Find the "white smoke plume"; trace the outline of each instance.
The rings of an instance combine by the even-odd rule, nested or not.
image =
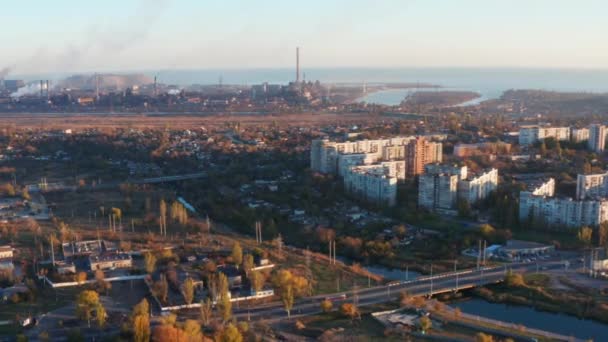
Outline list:
[[[23,96],[39,94],[41,89],[41,86],[39,82],[32,82],[34,83],[30,83],[25,86],[20,88],[15,92],[10,95],[12,98],[17,99]],[[43,85],[42,89],[46,89],[45,85],[44,87]]]
[[[10,67],[6,67],[2,69],[0,69],[0,80],[3,79],[10,73],[11,69]]]

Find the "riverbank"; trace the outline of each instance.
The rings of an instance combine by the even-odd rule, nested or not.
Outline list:
[[[514,281],[508,281],[504,284],[478,288],[472,291],[473,295],[492,303],[496,303],[525,306],[546,312],[566,314],[582,319],[591,319],[605,324],[608,323],[608,297],[605,293],[592,289],[573,287],[564,279],[558,279],[563,286],[562,290],[550,287],[551,277],[543,274],[535,274],[522,277],[523,283],[518,275],[514,275],[518,279]]]

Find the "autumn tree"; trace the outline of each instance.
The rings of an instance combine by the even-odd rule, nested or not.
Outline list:
[[[133,332],[133,340],[136,342],[148,342],[150,339],[150,322],[149,318],[150,314],[148,301],[144,297],[133,309],[131,317]]]
[[[200,319],[203,325],[209,325],[211,322],[212,317],[213,313],[213,306],[212,302],[209,297],[205,301],[201,301],[200,309]]]
[[[593,232],[591,228],[586,226],[582,226],[579,230],[577,234],[577,237],[579,241],[581,241],[584,245],[588,246],[591,242],[592,234]]]
[[[96,287],[98,292],[105,292],[107,296],[108,291],[110,290],[112,286],[111,283],[105,280],[105,275],[103,271],[98,269],[95,272]]]
[[[76,282],[79,284],[83,284],[85,283],[87,279],[87,275],[86,272],[78,272],[78,273],[74,275],[75,281]]]
[[[492,335],[489,335],[482,332],[480,332],[475,335],[475,342],[494,342],[494,339]]]
[[[232,315],[232,303],[230,299],[230,297],[227,292],[226,294],[221,294],[218,300],[217,305],[218,311],[223,321],[223,322],[227,322],[231,319]]]
[[[105,309],[101,303],[97,292],[89,290],[85,290],[80,292],[76,300],[76,316],[80,319],[88,321],[88,325],[90,328],[90,322],[93,317],[94,312],[95,314],[95,319],[101,327],[105,323],[106,313]]]
[[[238,329],[234,324],[230,323],[219,333],[216,339],[216,341],[223,342],[241,342],[243,341],[243,337],[241,333]]]
[[[182,285],[182,293],[184,300],[188,305],[191,304],[194,298],[194,293],[195,291],[194,286],[194,282],[192,278],[188,277],[188,279],[187,277]]]
[[[601,247],[608,247],[608,222],[604,222],[602,223],[601,223],[598,229],[598,246]]]
[[[230,300],[229,283],[227,277],[223,273],[219,273],[217,277],[217,307],[221,317],[224,322],[229,321],[232,316],[232,303]]]
[[[242,265],[243,269],[248,276],[252,268],[254,268],[254,259],[252,255],[247,253],[243,259]]]
[[[505,282],[507,286],[514,287],[520,287],[525,286],[525,282],[524,278],[521,274],[509,272],[506,276],[505,278]]]
[[[161,302],[166,303],[168,294],[168,283],[165,275],[161,273],[159,281],[154,282],[154,283],[152,287],[152,291],[153,295],[157,297]]]
[[[239,242],[235,242],[232,249],[231,256],[232,260],[237,267],[238,269],[239,265],[243,262],[243,252]]]
[[[348,317],[352,320],[357,317],[360,317],[359,311],[357,307],[354,303],[343,303],[340,308],[340,312],[344,315]]]
[[[195,320],[189,319],[187,319],[184,323],[182,328],[185,334],[188,341],[201,341],[203,335],[201,331],[201,327],[199,323]]]
[[[333,302],[327,299],[324,299],[320,304],[321,309],[324,313],[328,313],[332,311],[333,307]]]
[[[290,318],[290,312],[294,303],[295,297],[304,294],[308,286],[308,282],[306,278],[292,274],[289,270],[283,269],[276,273],[273,279],[273,283],[278,291],[287,314]]]
[[[252,271],[249,276],[251,287],[256,293],[260,291],[263,287],[265,282],[265,278],[263,274],[259,271]]]
[[[157,261],[155,256],[151,252],[147,252],[144,256],[144,263],[145,269],[148,274],[152,274],[155,270]]]
[[[432,323],[429,317],[427,316],[421,316],[418,323],[421,330],[424,332],[428,331],[432,326]]]

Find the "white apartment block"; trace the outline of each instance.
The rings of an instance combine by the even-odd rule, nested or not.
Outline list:
[[[472,178],[461,180],[458,185],[459,198],[463,199],[470,203],[475,203],[488,197],[490,193],[496,189],[498,185],[498,169],[492,169]]]
[[[585,175],[581,174],[577,175],[577,182],[576,199],[594,199],[599,198],[608,197],[608,172],[600,174]]]
[[[589,149],[596,152],[600,152],[604,150],[605,146],[606,138],[606,127],[598,124],[594,124],[589,126],[589,134],[588,145]]]
[[[590,132],[589,133],[589,128],[573,128],[571,131],[571,140],[576,143],[585,141],[589,140],[589,136]]]
[[[584,200],[568,198],[561,198],[553,197],[555,192],[555,183],[553,179],[534,188],[530,191],[523,191],[520,193],[519,216],[521,221],[529,220],[531,219],[551,225],[570,227],[591,226],[597,226],[603,222],[608,221],[608,200],[603,199],[591,200]]]
[[[570,140],[570,127],[554,127],[532,126],[521,126],[519,133],[519,145],[532,145],[537,141],[552,137],[559,141],[566,140]]]
[[[396,204],[398,175],[400,171],[405,175],[405,168],[403,160],[402,162],[389,162],[378,165],[357,166],[350,169],[346,174],[344,178],[344,185],[346,191],[361,197],[366,201],[382,205],[393,206]]]
[[[383,147],[388,146],[404,146],[416,138],[413,136],[406,136],[404,137],[395,137],[387,139],[367,140],[362,140],[350,142],[333,142],[326,139],[321,140],[317,139],[313,140],[311,144],[311,169],[322,173],[335,174],[339,174],[338,163],[339,155],[358,154],[373,154],[372,158],[380,159],[383,155]],[[403,157],[395,157],[395,159],[400,159]],[[383,160],[394,160],[385,158]]]
[[[444,173],[436,174],[430,173],[426,173],[419,176],[418,205],[427,209],[434,211],[452,211],[456,205],[457,197],[459,175]]]
[[[377,163],[380,160],[381,156],[378,152],[374,153],[348,154],[338,154],[337,160],[338,174],[343,178],[346,174],[352,167],[364,165],[369,165]]]

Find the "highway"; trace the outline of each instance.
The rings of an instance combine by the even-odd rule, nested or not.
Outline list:
[[[398,299],[401,292],[405,291],[412,296],[425,296],[467,289],[502,282],[508,270],[519,273],[535,272],[538,268],[544,270],[564,269],[564,261],[546,261],[537,263],[520,263],[496,267],[486,267],[479,270],[466,270],[441,274],[430,277],[421,277],[414,280],[397,282],[393,282],[386,285],[372,287],[302,298],[296,301],[291,311],[291,317],[305,316],[320,313],[320,302],[329,297],[333,298],[334,308],[345,302],[356,302],[359,307],[391,301]],[[233,304],[234,315],[243,320],[253,319],[280,320],[287,317],[286,313],[281,302],[264,303],[251,306],[247,303]]]

